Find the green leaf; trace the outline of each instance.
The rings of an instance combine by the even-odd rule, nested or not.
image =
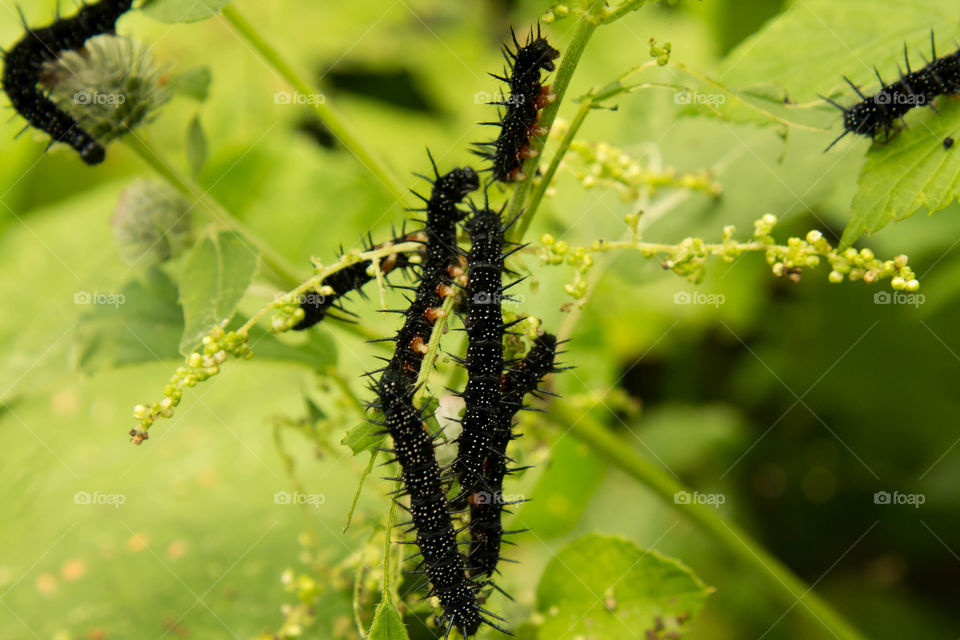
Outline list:
[[[379,605],[376,612],[375,617],[371,626],[368,640],[408,640],[409,637],[405,629],[400,616],[391,603],[385,597]]]
[[[186,149],[187,157],[192,177],[197,178],[202,170],[207,158],[207,142],[203,127],[198,114],[196,114],[188,126],[187,132]]]
[[[931,27],[935,27],[944,51],[949,50],[960,15],[957,3],[952,0],[875,0],[868,2],[825,0],[806,0],[794,4],[730,53],[724,62],[723,81],[740,87],[773,84],[786,89],[794,102],[816,101],[817,94],[847,96],[852,93],[840,77],[845,75],[870,91],[878,84],[872,67],[877,65],[884,77],[895,78],[898,63],[902,64],[904,41],[909,46],[915,69],[920,66],[919,48],[929,59],[929,36]],[[835,122],[840,125],[839,112],[834,111]]]
[[[842,245],[851,245],[864,233],[873,233],[892,221],[904,220],[924,206],[931,213],[944,209],[960,196],[960,147],[945,148],[942,141],[949,136],[956,136],[960,128],[960,106],[953,99],[939,102],[938,113],[927,110],[888,144],[873,144],[868,152],[858,180],[858,188],[851,205],[851,216],[842,238]]]
[[[354,456],[366,451],[372,449],[380,443],[384,437],[383,435],[373,435],[383,429],[370,421],[381,421],[383,415],[377,412],[371,418],[371,420],[363,420],[358,424],[351,428],[340,443],[347,446],[352,450]]]
[[[591,453],[587,446],[575,439],[562,437],[551,450],[549,461],[538,479],[528,502],[523,503],[517,515],[517,522],[522,524],[522,528],[530,528],[544,538],[556,537],[568,532],[577,525],[592,496],[605,476],[606,464]]]
[[[175,92],[193,99],[200,103],[205,102],[209,94],[209,89],[212,82],[212,72],[208,66],[203,66],[188,70],[174,77],[170,84],[170,88]]]
[[[257,359],[264,358],[306,365],[319,372],[326,370],[337,363],[337,350],[335,342],[329,333],[325,331],[313,331],[305,332],[305,339],[297,344],[291,344],[280,339],[274,334],[258,325],[254,325],[248,332],[250,345]],[[239,315],[232,323],[238,326],[247,319]]]
[[[76,353],[76,366],[86,372],[144,362],[152,362],[162,359],[179,357],[178,348],[184,325],[183,316],[178,304],[176,286],[161,269],[152,269],[140,278],[126,284],[115,297],[116,304],[94,304],[89,312],[80,317],[75,335]]]
[[[150,0],[141,7],[145,14],[158,21],[171,24],[176,23],[201,21],[217,15],[223,7],[229,4],[230,0]]]
[[[541,638],[574,637],[581,635],[599,640],[623,638],[626,629],[635,637],[663,637],[680,638],[712,590],[681,563],[652,550],[644,550],[631,541],[615,536],[588,535],[573,542],[561,550],[546,567],[537,590],[539,611],[546,617],[540,632]]]
[[[194,350],[215,325],[224,324],[231,318],[239,302],[250,283],[257,268],[257,249],[233,233],[225,231],[205,238],[194,247],[185,259],[179,285],[180,300],[183,310],[186,325],[180,342],[180,353],[187,355]]]

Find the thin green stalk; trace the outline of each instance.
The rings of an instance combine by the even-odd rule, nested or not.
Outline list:
[[[603,19],[603,24],[609,24],[636,10],[653,0],[626,0],[623,4],[608,13]]]
[[[404,201],[408,195],[408,190],[388,167],[376,151],[363,140],[352,126],[347,123],[339,112],[328,102],[325,95],[323,100],[308,100],[309,106],[336,139],[346,147],[371,174],[375,176],[386,191],[398,201]],[[304,96],[319,96],[324,95],[303,78],[258,31],[255,26],[239,13],[233,5],[228,5],[222,9],[222,15],[233,27],[240,36],[278,73],[284,78],[295,91]]]
[[[739,527],[722,519],[711,506],[695,504],[677,504],[675,497],[678,493],[691,491],[660,470],[635,450],[629,441],[611,432],[601,423],[590,415],[579,416],[577,410],[565,402],[555,402],[551,410],[560,425],[569,425],[570,432],[610,463],[623,471],[651,490],[668,505],[710,534],[711,539],[728,553],[764,579],[766,588],[775,593],[781,600],[790,605],[802,604],[796,609],[815,625],[825,626],[832,636],[844,640],[864,640],[863,636],[809,586]]]
[[[552,182],[562,160],[587,116],[593,104],[591,98],[587,97],[583,101],[579,110],[570,125],[569,130],[563,138],[548,167],[535,189],[523,218],[519,221],[516,233],[518,238],[524,237],[541,202],[547,189]]]
[[[245,225],[231,214],[205,190],[193,180],[175,169],[172,164],[161,158],[156,151],[147,144],[141,135],[129,135],[123,139],[125,144],[161,177],[165,179],[169,184],[202,207],[208,215],[225,228],[238,234],[257,247],[262,264],[266,267],[266,276],[280,288],[286,290],[294,287],[305,279],[299,276],[297,268]]]
[[[552,126],[582,54],[599,23],[597,16],[605,7],[605,0],[594,0],[587,12],[581,16],[575,28],[569,45],[561,60],[552,88],[557,97],[556,101],[542,110],[538,125],[549,130]],[[539,160],[548,136],[534,136],[531,142],[531,149],[539,154],[523,163],[522,172],[529,177],[517,185],[507,211],[506,219],[511,220],[523,213],[511,236],[511,240],[519,242],[529,227],[537,210],[532,207],[523,209],[526,198],[531,189]]]

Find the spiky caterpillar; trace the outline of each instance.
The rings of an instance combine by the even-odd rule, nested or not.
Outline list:
[[[105,159],[105,150],[92,135],[82,129],[74,118],[59,108],[37,87],[43,65],[52,60],[62,51],[80,49],[88,38],[101,34],[114,34],[117,19],[131,8],[133,0],[102,0],[95,4],[83,7],[77,14],[68,19],[61,18],[47,27],[34,30],[29,29],[20,41],[5,55],[2,86],[15,110],[26,119],[29,125],[48,133],[54,142],[64,142],[77,151],[84,162],[90,165],[98,164]]]
[[[874,138],[881,135],[888,139],[897,119],[901,120],[915,106],[932,105],[933,100],[940,95],[960,93],[960,50],[944,57],[937,57],[933,33],[931,32],[932,60],[920,70],[912,71],[905,44],[904,55],[907,71],[906,75],[901,71],[899,80],[888,86],[876,70],[876,74],[881,86],[880,90],[871,96],[864,95],[857,86],[844,76],[844,79],[862,100],[846,108],[827,97],[823,99],[843,111],[844,132],[834,140],[824,151],[828,150],[849,132]]]
[[[468,572],[471,577],[490,577],[496,569],[500,556],[500,548],[503,535],[511,532],[503,530],[501,519],[505,504],[502,497],[503,478],[509,473],[507,465],[509,459],[506,454],[508,444],[515,437],[512,430],[513,417],[522,408],[525,395],[536,392],[541,381],[549,373],[556,371],[557,340],[555,336],[546,333],[535,339],[532,349],[525,358],[504,375],[502,385],[502,398],[497,410],[496,427],[489,442],[488,453],[484,461],[482,487],[470,500],[470,550],[468,556]]]
[[[479,188],[479,180],[475,171],[468,167],[455,169],[440,177],[434,164],[435,177],[430,198],[425,199],[425,247],[419,282],[409,308],[404,312],[405,322],[396,337],[393,357],[384,369],[376,388],[379,399],[377,406],[385,417],[382,423],[393,442],[393,453],[400,466],[404,493],[409,494],[411,520],[427,577],[448,623],[447,635],[455,625],[465,637],[474,636],[481,623],[494,624],[482,616],[485,612],[477,602],[477,587],[466,575],[466,560],[459,551],[443,480],[434,449],[432,437],[427,433],[421,410],[416,408],[413,400],[414,388],[435,320],[445,297],[455,295],[451,283],[458,265],[457,226],[464,214],[457,206],[467,194]]]
[[[507,84],[508,95],[501,94],[501,100],[491,103],[504,108],[499,122],[483,123],[501,127],[496,141],[477,143],[476,154],[492,162],[491,170],[495,179],[502,182],[521,181],[526,179],[521,167],[526,158],[535,156],[529,145],[531,136],[545,134],[537,124],[541,109],[556,100],[556,96],[547,85],[541,84],[541,71],[554,71],[553,60],[559,56],[559,51],[553,48],[542,35],[538,24],[535,38],[532,29],[524,45],[520,44],[511,28],[514,51],[506,44],[503,51],[508,65],[503,76],[491,75]]]
[[[335,308],[345,313],[351,313],[342,308],[340,303],[347,294],[356,291],[362,295],[364,286],[376,277],[369,272],[373,261],[366,260],[353,264],[325,279],[322,284],[331,288],[333,293],[327,295],[313,294],[299,304],[304,313],[304,318],[292,328],[298,331],[307,329],[317,324],[330,314],[330,310]],[[411,255],[404,253],[392,253],[380,259],[379,268],[382,274],[386,275],[392,272],[406,270],[412,266]],[[398,243],[416,241],[425,241],[426,237],[421,231],[406,235],[401,234],[390,241],[377,245],[368,242],[366,250],[382,249]]]
[[[465,214],[457,206],[469,193],[479,188],[479,179],[476,172],[470,167],[456,168],[441,177],[434,163],[434,175],[430,199],[418,195],[425,203],[423,210],[426,215],[423,231],[426,237],[424,255],[420,271],[420,281],[410,305],[404,313],[406,321],[393,340],[395,344],[394,355],[389,365],[401,371],[411,386],[415,383],[423,357],[427,351],[433,324],[440,315],[444,299],[455,294],[452,282],[458,273],[459,251],[457,245],[457,225]]]
[[[470,248],[467,257],[467,273],[465,330],[469,341],[464,364],[469,375],[464,392],[465,411],[461,421],[462,431],[458,439],[458,452],[453,467],[460,484],[460,495],[466,497],[473,493],[482,477],[482,469],[495,423],[501,398],[501,376],[504,364],[503,343],[504,326],[501,307],[503,293],[502,276],[504,270],[503,227],[499,212],[484,208],[474,212],[469,223]]]
[[[416,541],[423,559],[424,570],[432,586],[431,594],[438,598],[448,624],[447,634],[454,625],[466,638],[474,635],[482,622],[487,622],[477,602],[476,585],[467,577],[465,559],[458,549],[457,539],[434,450],[433,438],[427,431],[422,412],[413,405],[413,392],[401,371],[389,366],[384,372],[378,384],[379,407],[384,417],[383,424],[393,440],[393,452],[401,468],[401,478],[410,501],[411,522],[416,531]]]

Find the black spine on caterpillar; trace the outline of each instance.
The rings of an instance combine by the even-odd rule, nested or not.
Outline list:
[[[325,279],[321,286],[328,286],[334,291],[324,296],[317,292],[307,295],[300,305],[304,312],[304,318],[292,328],[298,331],[307,329],[317,324],[329,315],[338,319],[344,319],[330,314],[331,309],[336,309],[343,313],[353,315],[340,305],[346,295],[355,291],[363,296],[363,287],[376,277],[369,272],[372,262],[368,260],[353,264]],[[406,270],[412,266],[411,257],[409,253],[393,253],[381,258],[379,262],[379,268],[384,277],[393,272]],[[401,234],[390,241],[377,245],[367,242],[366,250],[382,249],[399,243],[416,241],[423,242],[425,238],[423,233]]]
[[[554,335],[545,333],[536,339],[532,348],[525,358],[503,376],[503,394],[498,410],[496,427],[489,443],[489,451],[484,462],[483,475],[483,491],[474,495],[470,502],[470,550],[468,556],[468,571],[471,577],[490,577],[496,569],[500,556],[500,547],[503,536],[509,532],[504,531],[501,520],[505,505],[502,495],[503,478],[509,473],[507,451],[508,444],[515,436],[512,430],[513,417],[522,408],[525,395],[536,393],[540,383],[547,374],[558,370],[555,363],[558,343]]]
[[[479,188],[479,179],[476,172],[470,167],[456,168],[441,177],[433,164],[435,176],[429,200],[418,195],[425,203],[424,211],[426,216],[422,233],[426,236],[424,254],[420,270],[420,282],[416,289],[414,298],[405,312],[405,323],[394,339],[396,345],[391,365],[402,371],[410,386],[415,383],[423,357],[427,351],[432,327],[440,312],[444,299],[455,294],[452,284],[459,260],[457,241],[458,222],[466,215],[457,205],[470,193]]]
[[[464,320],[468,341],[465,363],[468,374],[468,380],[464,391],[465,411],[461,421],[462,431],[458,439],[458,452],[453,467],[460,484],[460,496],[465,498],[474,493],[482,479],[483,468],[501,399],[501,375],[504,367],[503,348],[504,326],[501,307],[503,293],[502,276],[504,269],[504,236],[502,220],[499,212],[484,208],[475,211],[469,220],[469,233],[471,244],[467,258],[466,315]]]
[[[524,45],[520,45],[511,29],[514,51],[508,45],[504,45],[504,55],[508,64],[503,76],[491,75],[507,84],[508,95],[501,92],[500,100],[491,103],[503,108],[499,122],[483,123],[499,127],[500,131],[495,141],[476,143],[476,154],[492,162],[491,170],[495,179],[502,182],[523,181],[526,177],[522,171],[523,160],[533,155],[530,145],[530,137],[544,134],[537,125],[541,109],[556,99],[549,86],[541,84],[541,71],[553,71],[555,67],[553,61],[559,54],[542,35],[538,24],[536,35],[531,31]]]
[[[66,143],[79,153],[82,160],[89,165],[99,164],[105,157],[105,150],[92,135],[82,129],[74,118],[56,106],[37,86],[44,63],[54,59],[63,51],[80,49],[88,38],[101,34],[115,33],[116,20],[131,8],[133,0],[102,0],[95,4],[84,7],[70,19],[59,19],[48,27],[32,30],[28,27],[24,37],[5,55],[2,86],[15,110],[32,126],[49,134],[54,142]]]
[[[844,76],[844,79],[862,100],[848,107],[839,104],[832,99],[820,96],[825,100],[842,111],[844,132],[830,143],[825,151],[829,149],[848,133],[863,135],[875,139],[879,136],[889,139],[898,119],[902,122],[904,117],[915,106],[932,105],[933,100],[940,95],[960,93],[960,50],[944,57],[937,57],[933,32],[931,31],[932,60],[923,68],[915,71],[911,70],[907,49],[903,47],[907,73],[900,72],[900,80],[887,86],[878,70],[874,69],[882,88],[871,96],[864,95],[856,85]]]
[[[409,388],[404,374],[399,370],[388,366],[378,383],[379,406],[384,416],[384,424],[394,443],[393,452],[401,467],[401,477],[410,500],[409,510],[416,533],[416,541],[423,559],[424,570],[432,586],[431,594],[437,597],[450,627],[456,626],[465,637],[474,636],[481,622],[489,622],[481,616],[482,610],[477,603],[476,586],[466,575],[466,560],[459,551],[456,536],[431,436],[426,430],[422,412],[413,405],[413,390]]]

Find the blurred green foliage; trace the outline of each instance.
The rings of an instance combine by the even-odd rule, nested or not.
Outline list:
[[[153,176],[128,148],[113,144],[106,164],[93,170],[62,150],[41,156],[46,138],[30,132],[13,141],[21,121],[0,125],[0,298],[7,303],[0,317],[0,446],[7,454],[0,468],[0,638],[254,637],[282,627],[282,606],[308,599],[317,625],[308,637],[358,638],[352,606],[355,575],[366,630],[374,619],[389,482],[368,478],[348,532],[341,532],[368,455],[355,456],[340,440],[363,419],[353,398],[369,399],[360,377],[384,352],[341,326],[322,326],[307,336],[252,335],[253,361],[228,363],[220,375],[186,394],[178,413],[138,449],[126,442],[134,403],[155,396],[181,360],[177,352],[184,321],[176,306],[179,260],[146,271],[125,264],[109,227],[118,196],[133,178]],[[960,213],[955,202],[933,217],[916,215],[873,234],[864,244],[880,255],[908,254],[924,286],[920,308],[875,302],[876,287],[827,284],[825,272],[811,271],[798,283],[773,278],[759,256],[712,265],[699,291],[723,295],[721,306],[676,305],[674,295],[694,288],[638,254],[605,255],[605,273],[577,324],[565,360],[576,368],[551,380],[558,393],[595,402],[612,388],[634,397],[642,409],[604,411],[605,422],[661,467],[701,492],[727,496],[719,512],[748,530],[872,638],[955,637],[958,629],[960,454],[953,420],[960,408],[952,383],[959,363]],[[406,215],[336,143],[319,144],[310,112],[274,98],[288,88],[219,18],[171,27],[134,11],[119,23],[188,87],[140,135],[183,172],[196,167],[202,187],[308,277],[311,254],[329,263],[339,244],[355,247],[368,231],[380,239]],[[543,1],[450,3],[435,0],[379,1],[359,3],[237,3],[284,53],[313,78],[410,187],[422,189],[428,146],[443,168],[472,162],[466,143],[483,138],[491,110],[477,95],[494,91],[500,46],[511,23],[523,29],[551,4]],[[540,577],[593,533],[616,534],[622,564],[648,548],[679,559],[715,590],[686,635],[698,639],[827,637],[770,595],[674,510],[573,439],[567,426],[538,415],[526,419],[517,458],[536,465],[504,489],[529,498],[506,526],[533,530],[517,537],[501,582],[517,601],[497,597],[493,608],[533,639],[532,613],[561,598]],[[852,141],[822,156],[829,133],[796,129],[785,140],[752,116],[684,117],[671,92],[651,90],[618,97],[617,109],[592,112],[580,134],[687,171],[720,167],[721,199],[694,194],[645,231],[651,241],[713,236],[726,223],[749,231],[752,220],[769,211],[784,221],[777,233],[800,235],[815,227],[837,241],[847,223],[866,141]],[[914,44],[932,26],[947,40],[957,12],[931,13],[929,1],[911,0],[894,16],[904,27],[859,41],[856,57],[823,40],[760,39],[759,50],[741,61],[736,46],[776,11],[780,2],[710,2],[648,7],[597,33],[569,90],[576,97],[647,60],[647,39],[673,42],[673,58],[739,89],[771,83],[804,101],[837,86],[843,73],[865,83],[874,62],[891,71],[904,37]],[[588,189],[562,170],[530,237],[548,232],[575,245],[621,236],[637,203]],[[519,258],[534,276],[516,290],[551,330],[566,322],[565,267],[542,269],[530,255]],[[398,66],[435,106],[420,111],[347,81],[326,82],[329,69],[362,69],[363,78],[396,75]],[[302,418],[306,399],[323,410],[314,427],[284,438],[297,480],[273,444],[271,417]],[[380,316],[375,294],[350,306],[375,335],[390,335],[395,321]],[[256,279],[239,305],[241,319],[273,299],[276,290]],[[187,154],[187,132],[200,107],[206,162]],[[924,494],[923,507],[874,504],[878,491]],[[49,22],[54,0],[22,0],[29,24]],[[280,580],[285,568],[317,578],[309,598]],[[412,638],[429,637],[424,610],[400,610]],[[303,509],[276,497],[296,491],[325,498]],[[4,47],[22,35],[12,14],[0,26]],[[568,20],[549,27],[562,48],[573,26]],[[836,128],[836,113],[813,113],[812,125]],[[211,70],[211,83],[195,78],[198,63]]]

